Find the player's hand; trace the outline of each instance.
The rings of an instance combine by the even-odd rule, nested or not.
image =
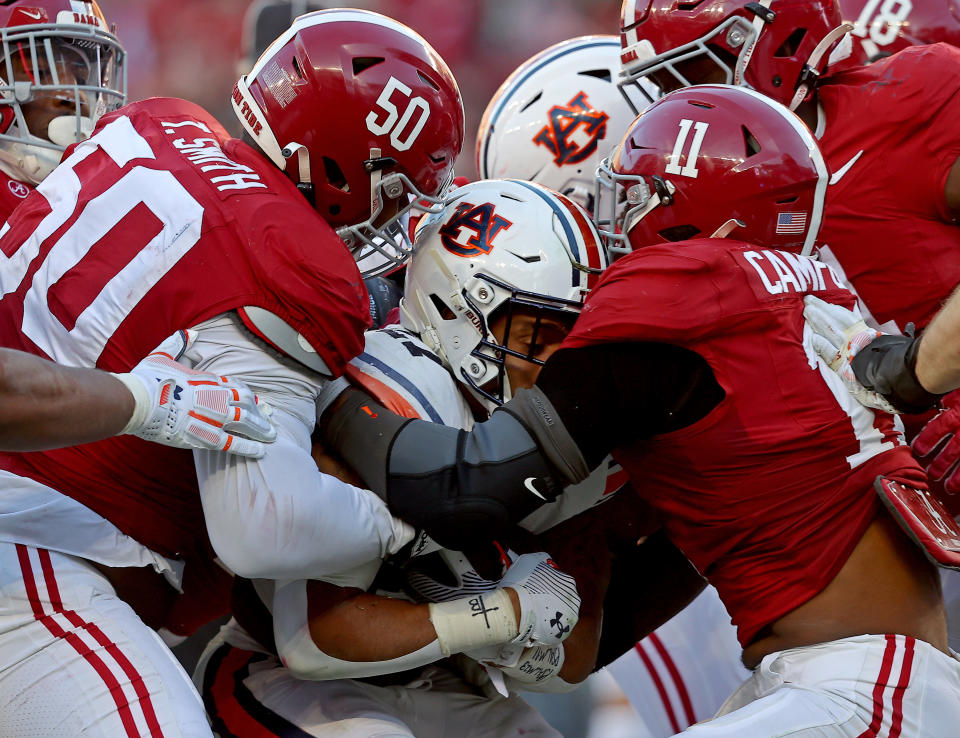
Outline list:
[[[804,317],[812,330],[812,344],[815,351],[841,379],[849,393],[863,405],[890,413],[897,413],[893,405],[877,392],[867,389],[858,381],[851,363],[861,349],[883,334],[867,326],[858,312],[829,303],[809,294],[805,299]]]
[[[500,586],[513,589],[518,595],[520,606],[518,635],[512,642],[528,646],[536,644],[550,646],[557,645],[567,638],[578,621],[580,599],[574,578],[558,570],[546,553],[522,554],[512,564],[500,582]]]
[[[195,331],[179,331],[166,340],[126,375],[115,375],[130,389],[135,399],[135,410],[123,433],[133,434],[145,440],[180,448],[195,448],[224,451],[252,458],[261,458],[265,452],[265,445],[276,440],[276,431],[263,411],[257,405],[257,398],[245,385],[229,378],[192,370],[177,361],[196,339]]]
[[[940,412],[927,423],[914,439],[911,445],[915,455],[925,464],[931,485],[941,485],[946,492],[952,495],[960,493],[960,470],[957,465],[960,460],[960,436],[957,432],[960,428],[960,389],[942,397]],[[923,459],[935,453],[930,459]]]

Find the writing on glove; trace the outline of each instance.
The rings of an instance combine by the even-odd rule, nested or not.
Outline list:
[[[261,458],[265,452],[265,445],[276,440],[276,432],[266,415],[257,404],[257,398],[243,383],[221,376],[193,370],[177,361],[197,338],[196,331],[179,331],[163,342],[127,374],[114,374],[133,394],[135,402],[134,412],[122,433],[135,435],[145,440],[180,448],[195,448],[222,451],[253,458]]]

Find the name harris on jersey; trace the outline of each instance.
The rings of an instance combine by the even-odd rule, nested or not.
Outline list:
[[[189,120],[180,122],[161,122],[164,132],[172,137],[172,143],[185,157],[198,168],[218,191],[243,190],[267,188],[255,170],[247,166],[232,161],[222,150],[217,139],[210,137],[186,138],[184,129],[194,128],[212,135],[212,131],[203,122]],[[233,172],[229,174],[213,174],[219,172]]]

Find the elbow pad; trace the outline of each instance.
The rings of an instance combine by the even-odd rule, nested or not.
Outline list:
[[[482,544],[506,533],[518,522],[546,502],[552,502],[562,490],[563,482],[548,462],[525,425],[510,412],[496,411],[488,421],[478,424],[469,432],[421,421],[413,421],[404,426],[395,438],[389,457],[387,503],[393,513],[410,524],[423,529],[442,546],[456,550]]]
[[[400,417],[381,407],[364,394],[348,389],[336,413],[326,415],[322,441],[342,455],[361,476],[369,488],[385,499],[392,513],[412,525],[425,530],[438,544],[457,550],[486,542],[503,534],[545,502],[552,502],[565,486],[588,477],[589,468],[547,397],[537,387],[518,391],[514,398],[469,432],[437,424]]]

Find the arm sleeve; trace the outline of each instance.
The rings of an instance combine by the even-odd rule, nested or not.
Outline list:
[[[272,418],[279,435],[260,461],[206,451],[195,451],[195,462],[203,508],[211,543],[223,563],[241,577],[277,579],[314,578],[356,567],[397,551],[414,536],[412,529],[390,515],[385,504],[374,494],[320,473],[310,454],[310,435],[314,422],[314,402],[322,379],[252,341],[230,316],[223,316],[196,327],[200,335],[187,357],[199,369],[232,376],[247,383],[272,410]]]
[[[355,662],[342,660],[328,655],[317,647],[310,634],[307,618],[308,604],[306,581],[278,583],[273,600],[274,636],[278,654],[287,668],[299,679],[318,680],[371,677],[389,673],[400,672],[422,666],[444,658],[439,642],[435,640],[419,649],[398,658],[374,662]]]
[[[614,448],[661,433],[682,428],[706,416],[725,396],[704,359],[691,351],[666,344],[633,342],[564,349],[549,358],[533,391],[523,391],[468,432],[395,416],[356,392],[325,416],[324,443],[338,451],[356,468],[361,460],[365,482],[385,497],[392,511],[416,527],[422,528],[440,544],[458,550],[496,537],[544,503],[554,499],[564,485],[578,481]]]

